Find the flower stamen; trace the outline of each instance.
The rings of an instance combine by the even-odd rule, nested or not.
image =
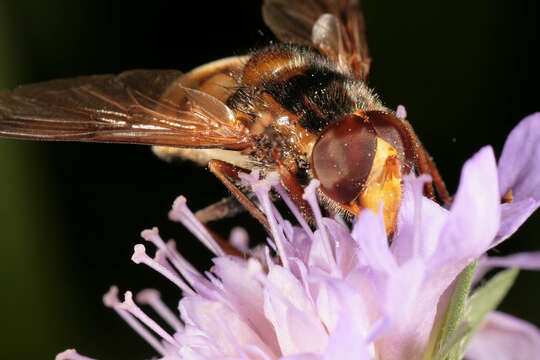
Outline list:
[[[194,295],[195,293],[188,284],[185,283],[181,278],[166,267],[155,260],[151,258],[147,255],[145,250],[145,246],[141,244],[137,244],[134,248],[134,252],[131,259],[134,263],[138,264],[142,263],[148,266],[156,271],[160,273],[176,285],[182,290],[188,294]]]
[[[141,232],[141,237],[151,243],[158,248],[156,255],[161,252],[162,252],[165,257],[184,278],[188,283],[192,284],[195,280],[193,275],[202,276],[189,262],[176,251],[176,247],[174,241],[169,241],[167,245],[160,236],[157,227],[155,227],[150,230],[148,229]],[[165,260],[165,263],[159,261],[157,262],[163,265],[168,264]]]
[[[226,255],[224,251],[215,240],[205,227],[200,223],[196,217],[186,205],[187,199],[183,196],[179,196],[174,202],[171,210],[169,213],[169,218],[174,221],[180,222],[189,230],[211,251],[217,256],[221,256]]]
[[[318,231],[321,235],[323,240],[323,245],[325,250],[328,263],[332,268],[332,272],[337,269],[337,265],[335,261],[335,255],[332,248],[331,243],[327,229],[324,223],[321,211],[318,202],[316,192],[320,184],[319,180],[313,179],[305,189],[302,198],[307,201],[311,208],[315,219]]]
[[[143,305],[148,305],[166,321],[171,327],[177,331],[180,331],[184,329],[183,325],[180,321],[177,315],[173,313],[169,307],[163,302],[160,296],[160,292],[155,289],[146,289],[141,291],[137,294],[136,298],[139,303]]]
[[[270,199],[269,194],[274,179],[270,178],[259,180],[259,175],[258,171],[252,171],[251,174],[240,173],[239,176],[244,183],[251,186],[261,205],[267,217],[275,244],[277,248],[277,252],[283,266],[287,269],[289,269],[289,265],[284,246],[283,241],[285,237],[280,226],[279,227],[274,214],[273,204]]]
[[[161,342],[159,342],[155,336],[146,328],[131,314],[126,310],[119,307],[121,303],[118,298],[118,288],[115,286],[111,286],[110,290],[103,296],[103,302],[105,306],[113,309],[125,322],[161,355],[166,356],[168,352]]]
[[[132,298],[132,292],[127,290],[124,296],[124,301],[116,306],[120,309],[125,310],[136,318],[142,323],[152,330],[164,340],[168,342],[174,346],[180,347],[180,344],[158,324],[143,312],[134,302]]]
[[[77,353],[75,349],[68,349],[63,352],[56,355],[55,360],[95,360],[95,359],[84,356]]]

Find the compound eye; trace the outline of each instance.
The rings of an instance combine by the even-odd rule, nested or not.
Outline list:
[[[355,115],[349,115],[328,126],[320,136],[313,149],[312,156],[312,167],[316,178],[320,181],[322,191],[333,200],[343,204],[349,203],[360,195],[371,170],[376,149],[377,141],[376,134],[372,126],[359,116]]]
[[[414,169],[416,160],[414,142],[410,132],[404,124],[403,120],[398,119],[397,117],[391,114],[379,111],[366,111],[363,115],[367,117],[375,130],[377,135],[391,145],[397,152],[400,160],[405,167],[401,170],[405,173],[408,173]]]

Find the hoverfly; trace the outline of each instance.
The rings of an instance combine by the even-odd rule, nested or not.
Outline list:
[[[402,176],[409,173],[424,173],[432,175],[433,183],[426,184],[425,195],[435,198],[435,189],[441,201],[449,201],[449,196],[434,163],[416,136],[409,122],[384,106],[379,99],[367,86],[370,64],[363,15],[357,0],[265,0],[262,8],[264,21],[280,41],[246,55],[227,58],[209,63],[184,74],[175,70],[134,70],[115,75],[99,75],[52,81],[22,86],[12,91],[0,91],[0,136],[27,139],[126,143],[152,145],[155,153],[163,159],[185,158],[208,167],[234,195],[199,211],[196,216],[204,223],[228,216],[239,211],[242,205],[268,229],[267,221],[249,191],[242,187],[239,174],[257,169],[264,173],[279,171],[283,185],[306,218],[312,217],[301,196],[303,189],[313,177],[321,181],[319,196],[329,214],[354,215],[365,208],[378,212],[381,202],[387,233],[393,234],[402,193]]]

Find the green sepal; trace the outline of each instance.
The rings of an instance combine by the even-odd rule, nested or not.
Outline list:
[[[511,287],[519,273],[519,269],[508,269],[500,272],[475,291],[472,295],[468,297],[476,263],[476,261],[463,270],[457,278],[439,332],[434,341],[434,345],[428,345],[428,351],[423,355],[423,360],[459,360],[463,358],[467,344],[478,329],[487,314],[498,306]]]
[[[520,271],[514,267],[500,272],[493,277],[481,287],[477,289],[467,301],[465,312],[465,322],[470,329],[455,346],[453,346],[447,357],[448,360],[460,359],[464,356],[466,347],[472,337],[476,332],[486,316],[490,311],[495,310],[506,295],[510,289]]]
[[[447,358],[446,356],[456,342],[464,336],[468,329],[464,331],[462,327],[466,304],[474,272],[477,262],[475,261],[468,266],[459,274],[454,283],[454,289],[448,303],[440,328],[439,332],[435,338],[433,346],[428,346],[428,350],[424,355],[423,360],[434,359],[442,360]]]

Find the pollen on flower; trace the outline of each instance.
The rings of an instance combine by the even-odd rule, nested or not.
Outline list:
[[[398,105],[396,112],[396,115],[398,118],[405,119],[407,118],[407,113],[405,107],[402,105]]]

